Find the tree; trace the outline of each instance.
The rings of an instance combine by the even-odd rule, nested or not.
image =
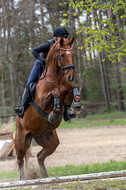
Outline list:
[[[112,15],[109,17],[107,17],[107,12],[110,6],[114,16],[117,17],[120,22],[125,19],[125,15],[126,9],[125,2],[121,0],[111,1],[112,2],[106,1],[102,1],[98,0],[94,1],[90,0],[84,1],[79,1],[79,2],[71,0],[71,4],[69,5],[73,7],[75,13],[78,8],[81,10],[83,17],[86,9],[88,15],[89,14],[93,11],[93,16],[96,12],[100,12],[98,17],[94,16],[93,20],[94,20],[95,24],[93,27],[89,26],[85,26],[84,21],[82,26],[78,29],[80,34],[84,29],[88,35],[86,39],[87,44],[86,45],[91,52],[95,51],[99,52],[99,58],[100,62],[101,74],[103,82],[103,86],[105,97],[106,105],[108,109],[109,107],[110,93],[108,94],[109,90],[108,85],[107,74],[105,64],[106,57],[113,63],[115,70],[116,84],[118,104],[118,109],[122,111],[124,111],[123,99],[123,95],[121,89],[121,79],[119,69],[117,66],[121,60],[122,56],[126,56],[126,50],[124,47],[124,43],[126,46],[126,42],[122,37],[126,31],[122,29],[124,26],[121,27],[119,22],[118,21],[118,25],[114,22]],[[116,34],[123,30],[123,35],[121,35],[121,40],[119,39],[119,35]],[[102,16],[103,12],[105,14],[103,20]],[[99,22],[100,23],[96,24],[98,20]],[[99,24],[99,28],[98,30],[98,26]],[[89,45],[90,42],[90,47]],[[118,75],[117,73],[118,70]]]

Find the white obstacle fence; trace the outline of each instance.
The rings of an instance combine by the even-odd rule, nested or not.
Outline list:
[[[44,184],[50,184],[65,183],[74,182],[78,181],[86,183],[93,181],[102,180],[122,180],[126,179],[126,170],[121,170],[123,171],[115,171],[99,173],[95,173],[82,175],[66,176],[53,178],[46,178],[40,179],[28,180],[20,181],[10,182],[0,183],[0,189],[5,189],[9,188],[9,189],[13,187],[13,188],[27,186],[36,186]]]

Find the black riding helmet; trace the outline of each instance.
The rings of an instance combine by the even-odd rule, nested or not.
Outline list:
[[[56,37],[62,37],[67,38],[69,34],[65,27],[57,27],[54,31],[53,36]]]

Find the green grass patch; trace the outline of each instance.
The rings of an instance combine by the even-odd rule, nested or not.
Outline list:
[[[63,176],[78,175],[83,174],[98,173],[102,172],[113,171],[126,170],[126,161],[120,161],[122,162],[113,161],[112,159],[112,161],[105,163],[98,163],[86,165],[80,165],[76,166],[72,165],[68,165],[60,167],[48,168],[48,172],[50,177],[54,177],[54,176],[56,177]]]
[[[111,126],[126,125],[126,112],[105,112],[107,113],[100,112],[102,113],[93,114],[95,115],[90,114],[88,115],[84,118],[76,118],[71,120],[71,122],[65,122],[63,119],[62,121],[59,128],[73,128],[90,127],[107,126]]]
[[[50,190],[54,189],[52,190],[126,190],[126,180],[120,181],[112,180],[114,181],[106,181],[102,182],[102,181],[95,182],[91,182],[87,184],[79,182],[79,181],[75,183],[63,184],[51,185],[45,186],[45,188],[42,186],[36,187],[35,190],[39,190],[41,189],[46,190],[46,189]]]
[[[57,167],[48,167],[47,170],[50,177],[68,176],[73,175],[87,174],[94,173],[98,173],[102,172],[113,171],[126,170],[126,161],[123,161],[119,162],[111,160],[110,162],[104,163],[98,163],[82,165],[75,166],[73,165],[69,165]],[[10,171],[8,172],[0,172],[0,181],[13,180],[19,180],[19,172],[17,171]],[[41,171],[36,170],[37,173]]]
[[[17,171],[9,171],[5,172],[0,172],[0,181],[7,181],[8,179],[13,181],[14,180],[19,180],[19,172]]]
[[[105,112],[104,110],[100,112],[95,114],[89,114],[84,118],[88,120],[97,119],[125,119],[126,117],[126,112],[116,111],[117,112],[107,111]]]
[[[113,126],[126,125],[126,119],[102,119],[96,120],[98,119],[94,120],[96,119],[92,120],[94,119],[90,120],[79,119],[75,119],[70,122],[64,122],[63,120],[59,127],[60,128],[76,128],[89,127],[93,127],[108,126]]]
[[[110,162],[104,163],[100,163],[84,165],[80,165],[76,166],[72,165],[68,165],[60,167],[56,167],[50,168],[52,167],[47,168],[48,173],[50,177],[68,176],[73,175],[87,174],[94,173],[98,173],[102,172],[113,171],[126,170],[126,161],[116,162],[118,161],[111,160]],[[65,184],[61,185],[48,185],[48,187],[41,186],[39,186],[33,189],[41,189],[41,187],[42,187],[43,190],[46,189],[50,190],[54,189],[61,190],[71,189],[72,190],[76,189],[95,190],[122,190],[126,189],[126,180],[122,181],[116,181],[112,180],[114,181],[98,182],[91,182],[88,184],[84,184],[80,182],[74,183]],[[6,181],[19,180],[19,175],[18,171],[11,171],[9,172],[0,172],[0,181]],[[22,190],[25,188],[18,188],[18,190]],[[29,190],[34,188],[28,188]],[[38,173],[38,170],[35,171]]]

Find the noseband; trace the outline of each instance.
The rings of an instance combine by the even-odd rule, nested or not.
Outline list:
[[[69,49],[59,48],[59,42],[58,45],[58,49],[57,53],[58,51],[57,56],[58,58],[61,66],[62,72],[61,76],[56,79],[58,80],[52,81],[45,80],[47,79],[45,78],[46,76],[45,74],[43,78],[40,78],[40,80],[44,78],[45,81],[49,83],[54,83],[58,81],[62,78],[64,74],[66,74],[72,69],[74,69],[74,65],[73,64],[65,66],[64,67],[61,60],[60,51],[61,50],[70,51],[73,49],[71,48]],[[67,70],[67,72],[64,71]],[[47,62],[46,65],[47,67]],[[47,68],[46,69],[47,71]]]

